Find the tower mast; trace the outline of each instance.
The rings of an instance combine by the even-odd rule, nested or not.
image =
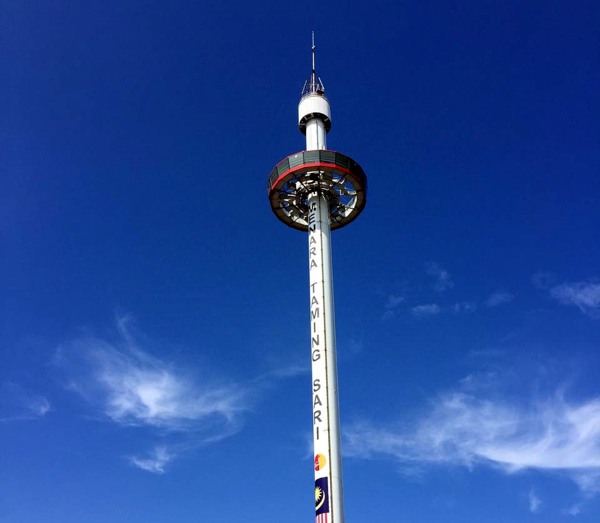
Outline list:
[[[303,88],[298,108],[299,129],[306,136],[306,150],[290,156],[279,162],[269,175],[268,190],[272,210],[279,219],[292,228],[308,232],[311,360],[312,374],[313,431],[316,523],[344,523],[344,513],[337,370],[330,232],[346,225],[355,219],[366,206],[367,177],[359,164],[347,156],[327,149],[326,136],[331,127],[331,112],[324,86],[315,69],[314,32],[312,38],[312,71]]]

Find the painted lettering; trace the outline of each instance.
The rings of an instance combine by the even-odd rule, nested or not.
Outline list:
[[[314,232],[316,229],[316,214],[317,206],[315,202],[311,202],[309,206],[308,227],[309,231]]]
[[[317,406],[322,406],[322,402],[318,394],[315,394],[313,401],[313,409]]]

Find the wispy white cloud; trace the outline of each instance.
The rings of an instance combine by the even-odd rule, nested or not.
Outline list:
[[[187,372],[136,347],[129,332],[124,331],[121,324],[121,339],[113,342],[91,337],[80,338],[60,347],[56,355],[56,361],[67,371],[70,388],[101,408],[106,416],[119,424],[157,427],[175,431],[201,430],[218,419],[227,425],[233,424],[248,405],[246,391],[240,386],[227,381]]]
[[[425,304],[423,305],[419,305],[412,307],[411,311],[413,315],[420,318],[433,316],[437,315],[441,312],[441,308],[436,304]]]
[[[531,489],[528,494],[528,497],[529,509],[531,513],[539,513],[542,503],[541,499],[539,498],[534,489]]]
[[[254,379],[253,382],[271,382],[274,380],[292,378],[310,373],[310,366],[303,364],[292,364],[285,366],[275,368],[260,376]]]
[[[489,308],[495,307],[504,304],[511,302],[514,298],[514,295],[504,290],[498,290],[493,293],[485,300],[484,305]]]
[[[442,267],[437,263],[433,262],[428,262],[425,267],[426,273],[434,278],[433,288],[438,292],[442,292],[455,286],[451,278],[447,270]]]
[[[567,515],[572,516],[578,516],[581,512],[582,503],[577,503],[572,506],[563,512]]]
[[[597,467],[583,468],[579,473],[575,474],[574,478],[580,488],[586,495],[591,497],[600,494],[600,468]]]
[[[45,397],[38,395],[27,395],[23,400],[23,406],[33,417],[37,418],[45,416],[51,409],[50,403]]]
[[[70,388],[101,408],[107,417],[120,424],[158,427],[176,431],[197,430],[219,419],[226,424],[235,423],[237,416],[246,409],[243,389],[233,384],[205,378],[194,377],[170,364],[129,345],[118,346],[99,339],[89,338],[74,341],[70,345],[61,347],[57,355],[62,364],[70,369]]]
[[[471,313],[477,311],[477,304],[473,302],[457,302],[450,307],[451,311],[456,314],[467,313]]]
[[[169,450],[166,446],[162,445],[153,448],[151,452],[146,457],[135,456],[131,456],[129,460],[131,464],[143,470],[156,474],[161,474],[165,473],[167,464],[175,458],[175,454]]]
[[[569,476],[585,493],[600,493],[600,397],[568,401],[560,390],[545,398],[531,398],[526,402],[491,385],[488,377],[471,376],[461,382],[456,389],[440,395],[416,418],[394,425],[385,425],[362,421],[346,427],[345,434],[345,451],[350,455],[360,457],[386,456],[400,463],[408,469],[444,464],[471,467],[478,465],[488,465],[509,472],[530,469],[560,472]]]
[[[600,318],[600,283],[596,277],[587,281],[573,282],[568,282],[555,286],[550,289],[550,294],[552,298],[565,305],[577,306],[582,312],[593,318]]]
[[[386,302],[384,306],[384,313],[382,319],[386,320],[391,318],[395,316],[399,306],[405,302],[405,298],[403,296],[396,294],[390,294],[387,298]]]
[[[215,378],[206,371],[181,369],[170,363],[151,355],[138,347],[125,321],[121,319],[118,323],[119,337],[115,340],[106,340],[91,336],[80,337],[60,346],[55,356],[55,362],[67,377],[67,387],[89,402],[92,407],[106,419],[123,426],[144,427],[165,438],[184,435],[197,446],[217,441],[234,433],[241,428],[242,416],[250,408],[250,390],[246,387],[221,378]],[[130,462],[143,469],[158,472],[162,472],[167,464],[177,453],[165,445],[158,445],[150,457],[133,457]],[[285,375],[298,373],[298,369],[286,369]]]
[[[388,296],[385,306],[385,309],[388,310],[394,309],[396,308],[405,301],[405,300],[404,296],[392,294]]]
[[[20,385],[12,382],[5,382],[0,385],[0,422],[19,421],[32,420],[42,418],[51,411],[51,407],[50,403],[46,397],[30,392]]]

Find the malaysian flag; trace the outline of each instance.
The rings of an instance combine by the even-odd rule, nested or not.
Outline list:
[[[316,523],[328,523],[329,519],[329,497],[328,478],[326,477],[315,479],[315,497],[316,519]]]

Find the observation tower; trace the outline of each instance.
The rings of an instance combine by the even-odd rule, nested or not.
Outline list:
[[[331,112],[324,86],[315,69],[315,46],[313,32],[312,45],[312,71],[302,90],[298,111],[299,130],[306,136],[306,150],[286,157],[275,166],[268,176],[268,195],[273,212],[283,223],[297,230],[308,232],[308,245],[312,384],[315,497],[316,523],[344,523],[343,492],[335,333],[330,231],[343,227],[356,219],[366,205],[367,182],[365,173],[358,163],[344,154],[327,149],[326,136],[331,128]]]

